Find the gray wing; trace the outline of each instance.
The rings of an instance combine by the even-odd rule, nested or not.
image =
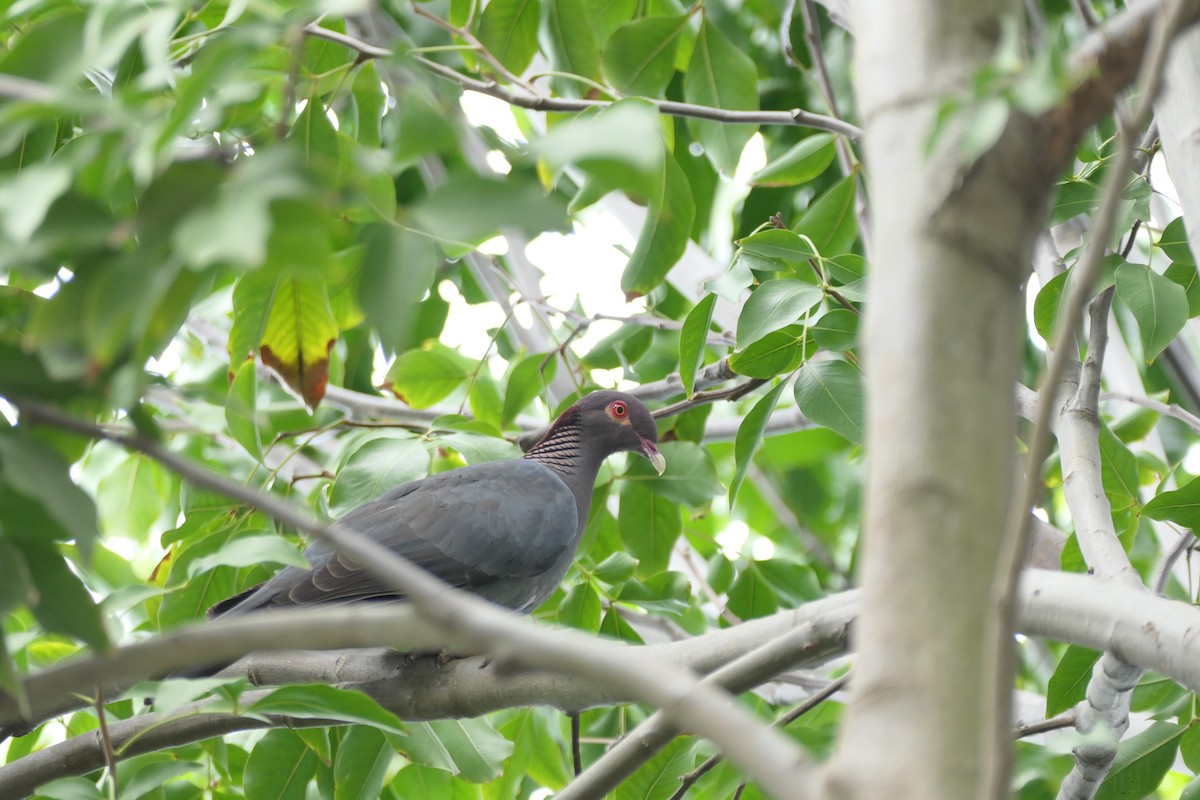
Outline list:
[[[385,546],[453,586],[475,591],[501,580],[535,579],[562,559],[577,537],[578,513],[573,493],[551,470],[535,462],[522,460],[486,463],[458,469],[400,486],[383,496],[346,514],[339,522]],[[210,616],[268,607],[400,598],[396,592],[382,585],[357,564],[336,553],[324,542],[316,542],[304,552],[312,569],[288,567],[267,582],[213,607]]]

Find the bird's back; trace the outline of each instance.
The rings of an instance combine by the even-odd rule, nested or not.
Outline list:
[[[561,580],[574,555],[581,533],[581,506],[567,485],[550,468],[529,459],[472,465],[405,484],[346,514],[339,523],[373,539],[452,585],[471,591],[493,602],[523,612],[531,611],[552,593]],[[287,567],[271,580],[213,607],[210,617],[255,609],[321,603],[400,599],[397,593],[379,584],[370,573],[335,553],[327,543],[318,540],[304,552],[311,569]]]

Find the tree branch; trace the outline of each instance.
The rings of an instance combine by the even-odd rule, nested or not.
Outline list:
[[[680,732],[662,713],[657,712],[623,737],[573,781],[555,796],[559,800],[598,800],[611,791],[663,748]],[[823,630],[821,623],[797,628],[748,652],[709,675],[704,681],[725,687],[735,693],[746,691],[787,668],[786,663],[792,658],[787,654],[808,649],[815,642],[828,639],[848,639],[848,625],[839,621],[834,624],[834,630]]]
[[[634,700],[633,694],[614,692],[587,680],[544,671],[502,669],[495,663],[484,665],[479,658],[461,659],[439,667],[432,658],[407,663],[393,651],[367,650],[340,651],[347,641],[353,647],[371,640],[337,634],[341,612],[355,611],[343,619],[351,629],[385,638],[406,634],[404,619],[416,619],[414,611],[392,616],[381,610],[349,607],[312,615],[314,640],[338,649],[320,653],[287,653],[252,657],[235,669],[262,683],[329,682],[360,690],[404,719],[417,720],[473,716],[514,706],[549,705],[568,711]],[[646,647],[613,643],[606,645],[635,660],[674,664],[702,673],[710,672],[762,645],[782,637],[794,644],[790,658],[775,648],[782,669],[825,660],[846,650],[848,626],[857,610],[858,593],[848,592],[792,610],[684,641]],[[171,720],[152,713],[110,725],[114,745],[119,749],[133,737],[139,738],[136,748],[123,751],[126,756],[263,725],[255,719],[213,714]],[[292,641],[293,634],[274,630],[275,618],[284,617],[285,629],[303,625],[306,611],[288,615],[271,613],[267,619],[193,627],[173,638],[166,636],[120,649],[115,655],[131,680],[145,674],[139,658],[168,659],[183,637],[191,637],[193,646],[220,645],[223,636],[236,630],[244,647],[247,638],[258,635],[265,646]],[[43,781],[69,774],[85,774],[104,764],[90,732],[0,768],[0,797],[24,796]],[[86,685],[86,674],[115,666],[100,655],[54,668],[29,680],[31,691],[44,706],[43,690],[50,681],[57,685],[60,699],[70,696],[68,677]],[[187,715],[200,706],[179,708],[171,717]]]
[[[1164,0],[1156,3],[1147,2],[1127,6],[1093,29],[1069,59],[1072,72],[1083,77],[1060,104],[1041,118],[1048,128],[1041,152],[1042,162],[1048,174],[1056,175],[1073,154],[1075,144],[1086,130],[1110,114],[1117,98],[1136,78],[1141,69],[1142,75],[1157,81],[1164,55],[1173,35],[1200,20],[1200,0]],[[1156,92],[1142,95],[1138,105],[1149,106]],[[1169,27],[1154,24],[1169,17],[1172,21]],[[1145,80],[1143,89],[1155,88]],[[1154,65],[1149,71],[1143,68],[1148,64]],[[1136,128],[1146,127],[1144,122]]]
[[[404,718],[417,719],[476,715],[515,705],[547,703],[564,708],[633,700],[633,694],[619,695],[588,680],[535,671],[504,672],[493,668],[480,669],[480,659],[457,660],[440,669],[427,658],[405,667],[392,651],[358,651],[261,656],[244,662],[246,671],[265,681],[343,682],[347,679]],[[1017,597],[1018,631],[1117,653],[1123,660],[1157,671],[1193,691],[1200,691],[1200,639],[1193,634],[1200,626],[1200,608],[1087,575],[1028,569],[1023,575]],[[711,670],[737,655],[807,626],[826,629],[831,639],[813,638],[819,651],[812,656],[821,661],[845,647],[844,629],[857,614],[861,593],[855,590],[690,640],[645,648],[614,646],[637,658],[646,650],[654,650],[653,664],[668,658],[702,672]],[[0,796],[25,796],[16,789],[68,774],[83,774],[104,765],[94,733],[70,740],[71,752],[49,748],[0,768]],[[126,750],[126,755],[169,747],[265,723],[211,715],[163,721],[155,715],[144,715],[109,725],[116,746],[136,733],[145,739],[145,750]],[[43,675],[71,669],[86,689],[87,672],[102,668],[104,657],[94,656],[47,670]],[[130,646],[139,657],[178,645],[163,638]],[[358,624],[385,624],[387,614],[354,609]],[[32,768],[39,771],[31,783],[11,783]],[[320,626],[331,631],[337,622],[332,612]],[[29,683],[32,695],[41,692],[38,675]],[[262,621],[264,637],[269,635],[270,621]],[[124,647],[113,654],[120,660]],[[136,656],[121,663],[135,664]]]
[[[816,691],[794,708],[776,720],[772,725],[784,727],[810,711],[843,689],[849,683],[850,675],[847,673],[829,683],[823,688]],[[670,800],[682,800],[692,785],[722,761],[720,754],[714,754],[699,766],[681,777],[679,789],[671,796]]]

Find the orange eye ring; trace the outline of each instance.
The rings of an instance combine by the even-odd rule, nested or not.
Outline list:
[[[624,419],[627,415],[627,408],[626,404],[620,401],[616,401],[611,404],[609,408],[613,417],[617,419]]]

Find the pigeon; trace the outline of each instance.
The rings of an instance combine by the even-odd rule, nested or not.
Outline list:
[[[449,584],[519,613],[531,613],[555,591],[572,563],[586,527],[596,476],[606,457],[625,450],[645,456],[660,475],[666,462],[656,445],[658,437],[654,420],[642,402],[627,393],[595,390],[565,410],[523,458],[470,465],[404,484],[341,517],[339,523],[381,544]],[[284,607],[404,599],[393,589],[380,583],[371,572],[320,540],[303,551],[310,568],[288,566],[273,578],[209,608],[208,618],[225,617]]]

